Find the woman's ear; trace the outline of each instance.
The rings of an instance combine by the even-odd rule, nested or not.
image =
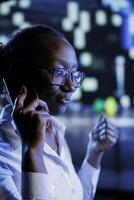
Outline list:
[[[32,81],[29,81],[25,82],[25,84],[22,84],[26,87],[27,93],[27,97],[25,101],[25,105],[29,104],[30,102],[38,98],[37,92],[36,91],[34,87],[34,83],[33,85]]]

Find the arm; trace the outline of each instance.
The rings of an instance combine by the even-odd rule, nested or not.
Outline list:
[[[16,100],[13,112],[13,117],[16,125],[21,137],[22,145],[22,193],[23,199],[42,199],[46,200],[48,199],[44,189],[46,185],[46,180],[47,182],[48,178],[46,167],[43,158],[43,151],[46,135],[46,129],[49,129],[50,127],[47,122],[51,125],[51,118],[49,114],[48,115],[48,110],[47,106],[45,102],[37,98],[32,100],[29,104],[24,106],[25,102],[25,100],[27,97],[27,89],[24,85],[21,92],[21,93]],[[40,110],[36,110],[37,107],[40,107]]]
[[[106,117],[102,115],[97,125],[92,131],[89,136],[89,141],[86,156],[81,169],[79,173],[80,178],[83,185],[84,191],[84,200],[91,199],[93,199],[95,194],[96,189],[99,176],[99,174],[101,166],[101,162],[104,154],[106,150],[110,149],[117,141],[119,133],[118,129],[112,124],[111,123]]]
[[[16,100],[13,112],[13,117],[16,125],[21,137],[22,145],[22,172],[32,172],[47,173],[45,165],[43,161],[43,149],[45,141],[45,136],[47,125],[47,121],[50,121],[51,119],[48,113],[48,108],[45,102],[37,98],[32,100],[28,105],[24,106],[25,101],[27,97],[27,88],[24,86],[22,86],[21,93]],[[38,107],[42,108],[41,109],[37,111],[36,108]]]
[[[105,152],[109,149],[114,145],[116,144],[119,135],[119,131],[118,128],[114,126],[108,118],[102,114],[97,125],[91,132],[89,136],[89,143],[87,151],[87,155],[86,156],[88,163],[90,164],[97,169],[100,168],[102,159]]]
[[[0,156],[0,197],[1,199],[10,200],[8,199],[13,200],[22,200],[22,198],[19,190],[16,186],[12,178],[13,175],[12,172],[8,166],[3,156]]]
[[[5,200],[49,200],[49,196],[45,193],[42,193],[45,191],[41,189],[45,187],[48,181],[48,177],[46,174],[42,173],[22,173],[22,186],[23,184],[22,190],[22,194],[18,187],[18,184],[20,184],[20,181],[21,177],[19,177],[19,179],[14,180],[13,175],[14,172],[11,171],[6,162],[1,161],[1,158],[0,159],[0,199]],[[19,173],[18,175],[16,171],[16,175],[20,176]],[[3,157],[2,159],[3,160]]]

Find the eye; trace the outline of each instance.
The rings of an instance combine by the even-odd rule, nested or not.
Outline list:
[[[66,76],[66,71],[63,69],[56,69],[54,75],[57,77],[62,76]]]
[[[74,73],[73,76],[77,82],[80,82],[82,80],[82,76],[83,77],[81,72],[78,71]]]
[[[81,73],[77,72],[75,72],[74,75],[75,78],[77,78],[81,77]]]

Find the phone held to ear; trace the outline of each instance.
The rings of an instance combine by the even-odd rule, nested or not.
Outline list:
[[[0,79],[1,84],[1,88],[0,101],[0,123],[4,121],[8,121],[6,120],[10,118],[10,113],[12,112],[13,106],[13,102],[10,95],[8,88],[6,84],[5,79],[0,77],[1,81]]]
[[[2,90],[3,101],[0,101],[0,102],[4,102],[2,104],[4,105],[0,105],[3,109],[4,108],[8,106],[10,106],[11,109],[13,109],[14,101],[15,99],[13,99],[11,94],[12,94],[10,90],[10,87],[8,87],[5,79],[3,78],[1,78]],[[26,87],[27,87],[27,96],[24,103],[24,106],[29,104],[34,99],[38,99],[39,97],[37,92],[35,88],[34,88],[32,83],[28,83]],[[20,91],[17,92],[17,88],[15,92],[18,93],[15,96],[15,98],[19,95],[19,93],[21,90],[21,85],[19,89]],[[36,109],[39,110],[41,109],[39,105]],[[2,108],[1,110],[3,110]]]

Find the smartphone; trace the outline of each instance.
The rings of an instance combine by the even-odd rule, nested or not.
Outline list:
[[[13,102],[10,94],[5,80],[4,78],[2,79],[3,85],[3,91],[4,89],[6,96],[7,94],[7,99],[9,102],[9,104],[11,104],[13,108]]]
[[[5,94],[6,100],[5,104],[9,104],[8,105],[10,104],[12,107],[13,108],[15,98],[19,95],[21,89],[21,85],[20,83],[20,87],[18,87],[18,90],[16,87],[16,92],[15,90],[16,95],[13,94],[11,90],[10,92],[10,87],[8,87],[6,82],[4,78],[2,80],[3,90]],[[24,107],[26,106],[34,100],[32,99],[39,99],[39,97],[37,91],[34,86],[34,84],[30,81],[27,85],[27,96],[24,102]],[[40,110],[42,109],[41,106],[37,106],[36,110]],[[12,100],[12,95],[14,95],[13,99]]]
[[[1,82],[2,80],[3,91],[5,95],[8,102],[8,104],[12,105],[13,108],[14,102],[14,101],[19,94],[20,94],[21,88],[21,84],[19,83],[20,86],[16,88],[15,94],[12,93],[12,91],[10,91],[10,87],[8,87],[8,83],[7,85],[5,78],[2,78]],[[39,98],[35,88],[34,88],[32,83],[31,82],[27,84],[27,97],[25,101],[25,103],[26,105],[30,103],[30,101],[36,98]],[[13,95],[13,99],[12,97]]]
[[[13,102],[10,95],[8,88],[6,84],[5,79],[0,77],[0,123],[7,120],[9,116],[9,113],[11,113],[13,108]]]
[[[0,97],[1,97],[0,101],[1,99],[0,103],[1,101],[1,106],[3,106],[3,107],[8,104],[9,105],[10,104],[13,108],[13,102],[11,98],[11,96],[8,89],[6,82],[4,78],[1,78],[1,96]]]

